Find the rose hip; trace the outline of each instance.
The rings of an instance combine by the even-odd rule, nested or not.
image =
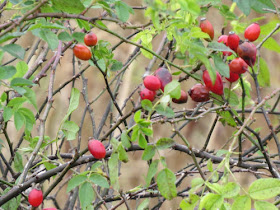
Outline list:
[[[203,80],[205,84],[206,87],[211,91],[216,94],[221,95],[223,94],[223,84],[221,76],[217,71],[216,74],[216,79],[214,85],[213,84],[208,71],[206,69],[203,73]]]
[[[237,74],[241,74],[245,73],[248,69],[248,65],[247,64],[242,58],[239,57],[234,59],[229,63],[229,66],[230,72]]]
[[[167,69],[163,67],[160,68],[155,71],[155,76],[160,80],[161,84],[161,90],[164,91],[164,89],[165,85],[172,81],[172,76],[168,70],[169,69]]]
[[[212,41],[214,37],[214,29],[211,23],[205,18],[201,18],[200,23],[201,32],[202,30],[203,32],[208,34]]]
[[[229,32],[227,43],[230,49],[234,50],[236,53],[239,43],[240,39],[239,36],[232,31],[233,32]]]
[[[143,82],[145,87],[150,90],[153,91],[155,91],[161,88],[161,82],[157,77],[152,75],[149,75],[145,77]]]
[[[258,38],[260,34],[260,28],[259,24],[255,23],[252,23],[252,24],[248,26],[245,30],[244,35],[245,38],[252,42],[258,39]]]
[[[238,80],[239,78],[239,74],[234,73],[230,71],[229,74],[230,72],[230,77],[228,78],[225,79],[232,83]]]
[[[155,91],[152,91],[146,88],[145,87],[142,91],[141,89],[140,96],[142,100],[146,99],[152,101],[150,102],[154,101],[156,93]]]
[[[199,84],[194,85],[188,92],[193,101],[198,102],[205,102],[209,100],[210,98],[210,96],[209,91],[207,87],[199,83]]]
[[[174,99],[171,100],[175,103],[179,104],[186,103],[188,99],[188,97],[185,91],[181,90],[181,95],[179,99],[172,98]]]

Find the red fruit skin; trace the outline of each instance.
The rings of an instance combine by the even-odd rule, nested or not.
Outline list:
[[[145,77],[143,82],[145,87],[150,90],[155,91],[160,89],[161,87],[161,82],[158,78],[158,77],[151,75],[149,75]]]
[[[214,86],[213,84],[208,71],[206,69],[203,73],[203,80],[205,84],[205,85],[209,90],[218,95],[223,95],[223,84],[221,76],[217,71],[216,74],[216,78]]]
[[[239,57],[234,59],[230,62],[229,66],[230,72],[237,74],[241,74],[245,73],[248,69],[248,65],[247,64],[242,58]]]
[[[168,70],[169,69],[167,69],[163,67],[160,68],[155,71],[155,76],[160,80],[161,84],[161,90],[164,91],[164,89],[165,85],[172,81],[172,76]]]
[[[238,46],[237,50],[237,54],[250,66],[254,66],[256,59],[256,55],[257,51],[256,47],[253,43],[249,42],[244,42]]]
[[[84,43],[88,46],[95,46],[97,43],[97,38],[96,34],[95,34],[91,32],[91,33],[85,35],[84,39]]]
[[[230,77],[225,79],[232,83],[238,80],[239,78],[239,74],[234,73],[230,71]]]
[[[55,208],[45,208],[42,210],[58,210]]]
[[[228,35],[222,35],[218,38],[218,42],[220,43],[224,43],[227,47],[228,45]],[[225,56],[229,56],[233,54],[232,53],[228,51],[223,51],[223,55]]]
[[[41,190],[33,189],[32,189],[28,196],[28,201],[33,207],[37,207],[42,203],[43,199],[43,194]]]
[[[251,42],[252,42],[258,39],[258,38],[260,34],[260,30],[261,32],[259,24],[255,23],[252,23],[252,24],[248,26],[245,30],[244,35],[245,39],[247,39]]]
[[[202,32],[203,31],[205,33],[207,33],[211,39],[212,41],[214,37],[214,29],[212,24],[207,19],[203,18],[202,18],[200,22],[200,27]]]
[[[140,92],[140,96],[142,100],[146,99],[152,101],[150,102],[154,101],[156,93],[155,91],[152,91],[146,88],[145,88]]]
[[[82,60],[88,60],[90,59],[92,55],[90,50],[85,46],[80,44],[76,44],[78,45],[75,45],[74,50],[73,48],[74,55],[78,58]]]
[[[90,140],[89,140],[88,144],[88,148],[91,154],[97,159],[103,159],[106,155],[106,150],[104,146],[99,140],[92,139]]]
[[[193,101],[198,102],[205,102],[209,100],[210,98],[210,96],[209,91],[207,87],[199,83],[199,84],[194,85],[188,92]]]
[[[238,35],[233,32],[229,32],[231,33],[228,35],[227,45],[228,43],[229,48],[235,51],[236,53],[237,51],[237,50],[239,43],[240,39]]]
[[[172,100],[174,103],[181,104],[186,103],[188,101],[188,97],[185,91],[181,90],[181,97],[178,99],[173,98]]]

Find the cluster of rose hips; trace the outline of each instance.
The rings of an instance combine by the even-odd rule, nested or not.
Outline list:
[[[229,35],[222,35],[218,38],[218,42],[224,44],[230,48],[231,50],[235,51],[238,57],[235,58],[229,62],[230,77],[225,79],[232,83],[239,79],[240,75],[248,71],[248,66],[253,67],[255,63],[256,59],[256,46],[252,42],[258,39],[260,32],[260,27],[257,23],[253,23],[245,29],[244,34],[245,41],[240,40],[239,36],[233,32],[230,32]],[[214,85],[212,82],[208,71],[206,69],[203,73],[203,79],[205,86],[201,84],[196,84],[189,92],[192,99],[197,102],[204,102],[209,100],[209,90],[218,95],[223,95],[223,84],[221,75],[216,71],[216,79]],[[202,18],[200,23],[200,27],[203,32],[207,33],[212,41],[214,37],[214,29],[211,23],[206,19]],[[233,54],[229,51],[223,51],[223,56],[229,56]]]
[[[90,50],[84,45],[80,44],[76,44],[73,49],[74,55],[78,58],[82,60],[89,60],[92,56],[92,54]],[[92,47],[96,45],[97,43],[97,35],[91,32],[87,34],[86,34],[84,38],[84,42],[87,46]]]
[[[143,83],[145,88],[142,89],[140,93],[140,96],[142,100],[146,99],[152,101],[154,101],[156,95],[156,91],[160,90],[161,89],[164,93],[164,87],[169,83],[172,81],[172,76],[168,70],[169,69],[163,68],[165,67],[160,67],[160,68],[156,70],[154,75],[149,75],[144,78]],[[179,104],[186,103],[188,99],[188,97],[185,91],[183,90],[181,90],[181,97],[178,99],[173,98],[172,101]]]

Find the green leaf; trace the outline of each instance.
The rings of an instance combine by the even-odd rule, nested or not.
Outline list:
[[[231,115],[229,111],[219,111],[218,113],[220,114],[221,118],[218,120],[220,121],[224,124],[226,123],[231,126],[234,127],[238,126],[237,125],[234,119]]]
[[[137,207],[137,210],[145,210],[150,209],[148,208],[149,206],[150,199],[144,199],[141,204]]]
[[[90,31],[91,27],[90,29],[90,23],[87,21],[79,19],[76,19],[77,22],[79,27],[82,29],[84,28],[86,31]]]
[[[25,123],[25,118],[20,112],[16,111],[14,114],[14,122],[16,129],[16,130],[20,130]]]
[[[3,50],[7,52],[13,56],[15,57],[23,60],[25,55],[25,51],[20,45],[14,44],[8,44],[0,48]]]
[[[101,187],[105,188],[109,188],[109,184],[106,178],[103,176],[99,174],[95,173],[94,173],[90,175],[89,179],[95,184]]]
[[[152,103],[150,100],[144,99],[146,100],[142,100],[141,103],[141,105],[143,109],[149,111],[149,112],[152,111],[153,104]]]
[[[3,112],[3,117],[5,122],[8,122],[6,121],[10,120],[10,118],[11,118],[13,114],[13,110],[9,107],[5,106],[7,107],[4,107]]]
[[[180,204],[180,208],[183,210],[193,210],[196,206],[200,198],[198,198],[200,197],[194,194],[190,194],[188,199],[186,199],[182,200]]]
[[[249,0],[248,1],[240,0],[234,0],[234,2],[236,2],[239,9],[247,16],[250,14],[251,8],[251,2],[253,1]]]
[[[6,79],[8,79],[12,77],[16,74],[16,68],[13,66],[2,66],[4,67],[0,67],[0,78],[1,80]]]
[[[161,97],[160,101],[161,105],[165,108],[167,107],[171,100],[171,96],[169,95],[163,95],[165,96]],[[180,93],[181,95],[181,92]]]
[[[213,172],[213,164],[210,158],[207,162],[207,167],[210,172]]]
[[[207,47],[209,49],[216,51],[229,51],[233,53],[236,53],[233,51],[225,45],[223,43],[219,43],[215,41],[213,41],[209,43]]]
[[[155,175],[157,172],[159,160],[154,160],[149,167],[147,175],[145,179],[146,183],[146,187],[148,187],[149,186],[152,179]]]
[[[40,29],[39,34],[38,34],[40,38],[47,42],[49,47],[50,47],[50,49],[54,50],[58,47],[59,41],[57,36],[53,31],[52,33],[51,29]]]
[[[271,198],[277,196],[279,193],[280,195],[280,181],[279,179],[271,178],[262,178],[253,182],[249,188],[249,195],[254,199],[259,200],[263,200]]]
[[[118,148],[117,151],[118,149],[119,160],[125,163],[129,161],[127,153],[122,145],[123,144],[119,144]]]
[[[123,66],[122,62],[115,60],[114,59],[112,65],[110,69],[112,71],[116,71],[121,70]]]
[[[75,188],[76,187],[83,183],[87,178],[87,176],[85,175],[77,175],[73,177],[73,179],[72,177],[68,183],[67,188],[67,192],[69,192]]]
[[[141,110],[138,110],[134,115],[134,120],[137,124],[141,119]]]
[[[267,39],[262,46],[270,50],[274,51],[278,53],[280,53],[280,46],[276,40],[271,37]]]
[[[18,77],[19,78],[23,77],[28,70],[28,66],[26,62],[22,61],[18,62],[16,65],[16,69],[17,71],[16,74],[12,77],[16,78]]]
[[[22,32],[10,32],[12,33],[8,33],[0,38],[0,44],[4,43],[5,42],[14,38],[20,37],[24,35],[26,33]]]
[[[215,67],[221,75],[227,77],[228,79],[230,75],[229,72],[229,67],[227,63],[225,63],[221,57],[215,54],[213,54],[212,57],[214,61]]]
[[[156,143],[156,147],[159,149],[166,149],[172,147],[175,143],[175,141],[173,139],[169,138],[160,138]]]
[[[150,160],[154,157],[156,149],[156,147],[152,145],[148,145],[145,149],[142,155],[142,160]]]
[[[202,198],[199,206],[199,210],[202,210],[204,208],[207,210],[215,210],[220,209],[222,205],[224,200],[222,196],[217,194],[209,193],[207,194]]]
[[[164,95],[170,95],[171,98],[174,98],[179,99],[181,95],[181,87],[179,82],[175,80],[172,80],[171,82],[167,84],[164,88]]]
[[[227,88],[224,88],[224,94],[228,100],[230,102],[228,103],[232,106],[237,106],[239,103],[239,99],[236,93],[232,91]],[[228,95],[230,95],[230,98],[228,99]]]
[[[172,171],[167,168],[166,168],[162,170],[158,174],[156,182],[157,181],[158,188],[162,196],[168,200],[170,200],[176,197],[177,195],[177,191],[175,183],[176,179],[176,177]]]
[[[139,138],[139,134],[140,134],[139,130],[139,126],[137,124],[133,129],[131,136],[131,142],[137,141]]]
[[[173,110],[169,107],[168,106],[165,108],[160,104],[158,104],[155,108],[157,113],[158,113],[165,116],[170,118],[174,116],[175,114]]]
[[[33,89],[26,87],[24,87],[24,88],[26,92],[24,94],[24,98],[25,96],[32,105],[33,105],[36,110],[38,110],[37,104],[36,95]]]
[[[85,33],[79,32],[74,32],[72,35],[73,38],[79,42],[82,43],[84,42]]]
[[[141,148],[145,149],[147,146],[147,141],[145,137],[144,137],[142,133],[140,133],[138,143]]]
[[[245,195],[241,196],[240,196],[235,199],[233,204],[232,206],[232,210],[251,210],[251,201],[250,197],[249,197]]]
[[[79,127],[75,122],[71,121],[65,121],[62,126],[62,130],[65,135],[68,141],[69,140],[74,140],[76,139],[76,135],[79,130]]]
[[[150,128],[148,128],[141,126],[140,129],[143,134],[151,137],[153,136],[153,130]]]
[[[130,140],[128,134],[127,136],[127,131],[125,130],[123,130],[121,136],[121,141],[123,146],[127,148],[130,148],[131,146]]]
[[[80,186],[79,191],[79,201],[80,199],[82,209],[84,209],[88,206],[91,205],[92,201],[94,200],[95,194],[92,186],[91,183],[87,182],[85,182]]]
[[[23,163],[22,157],[23,157],[19,152],[15,152],[14,163],[14,168],[15,168],[17,172],[22,172],[24,168]]]
[[[264,11],[263,8],[272,9],[270,10],[275,10],[275,8],[272,2],[270,1],[272,0],[255,0],[253,1],[251,0],[252,2],[251,8],[255,10],[256,12],[261,13],[266,13],[270,11]]]
[[[70,34],[64,31],[64,32],[59,33],[58,35],[58,39],[62,41],[71,41],[73,39]]]
[[[52,1],[54,8],[62,11],[67,13],[71,13],[78,14],[82,12],[85,8],[83,4],[82,4],[80,0],[71,1],[65,0],[52,0]]]
[[[96,161],[91,167],[91,171],[95,171],[96,169],[103,165],[104,164],[100,161]]]
[[[259,73],[257,77],[259,82],[259,85],[262,87],[270,87],[270,72],[266,62],[264,59],[260,58],[260,69]]]
[[[277,208],[274,204],[264,201],[256,201],[254,202],[255,210],[277,210],[280,208]]]
[[[115,4],[115,7],[117,15],[122,22],[126,22],[129,18],[129,13],[134,13],[131,7],[128,6],[125,2],[121,1],[117,1]]]
[[[73,111],[76,110],[79,104],[80,92],[78,89],[74,88],[72,88],[71,93],[70,103],[69,106],[66,116],[64,117],[64,121],[68,118]]]
[[[206,186],[212,190],[213,191],[220,195],[222,194],[222,186],[220,184],[216,183],[205,182]]]
[[[11,84],[9,85],[14,86],[30,86],[35,84],[31,81],[23,78],[14,78],[11,82]]]
[[[233,182],[228,182],[226,185],[222,186],[222,194],[224,198],[232,198],[238,195],[240,190],[240,186],[237,184]]]
[[[18,97],[17,98],[13,98],[13,99],[9,101],[8,106],[10,107],[14,107],[12,108],[17,109],[21,106],[22,106],[23,103],[27,100],[26,98]]]
[[[113,188],[114,189],[118,191],[119,189],[118,170],[119,172],[118,165],[118,155],[117,153],[113,153],[110,158],[108,162],[109,172],[110,177],[110,181],[111,185]]]
[[[198,177],[191,180],[191,188],[192,188],[196,189],[200,187],[204,184],[204,180],[202,178]]]

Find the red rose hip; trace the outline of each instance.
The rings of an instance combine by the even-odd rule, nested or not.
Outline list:
[[[228,36],[226,35],[222,35],[218,38],[218,42],[220,43],[224,43],[227,47],[228,45]],[[229,51],[223,51],[223,55],[225,56],[229,56],[233,54]]]
[[[232,83],[238,80],[239,78],[239,74],[234,73],[230,71],[230,77],[225,79]]]
[[[199,84],[194,85],[188,92],[193,101],[198,102],[205,102],[209,100],[210,98],[210,96],[209,91],[207,87],[199,83]]]
[[[179,99],[172,98],[174,99],[171,100],[175,103],[180,104],[186,103],[188,99],[188,97],[185,91],[181,90],[181,95]]]
[[[244,73],[248,70],[248,66],[247,63],[241,58],[240,57],[233,59],[229,64],[229,68],[231,73],[239,74],[243,74]]]
[[[103,144],[98,140],[93,139],[89,140],[88,144],[88,148],[91,154],[97,159],[101,159],[105,157],[106,155],[106,150]]]
[[[161,90],[164,91],[164,89],[165,85],[171,82],[172,80],[172,76],[168,70],[169,69],[167,69],[163,67],[160,68],[155,71],[155,76],[160,80],[161,84]]]
[[[244,35],[245,38],[252,42],[258,39],[258,38],[260,34],[260,28],[259,24],[255,23],[252,23],[252,24],[248,26],[245,30]]]
[[[203,32],[208,34],[212,41],[214,37],[214,29],[211,23],[205,18],[201,18],[200,23],[201,32],[202,30]]]
[[[223,94],[223,84],[221,76],[217,71],[216,74],[216,78],[214,86],[213,84],[208,71],[206,69],[203,73],[203,80],[205,84],[206,87],[211,91],[216,94],[221,95]]]
[[[145,87],[150,90],[155,91],[161,88],[161,82],[156,76],[150,75],[145,77],[143,82]]]
[[[88,46],[95,46],[97,43],[97,38],[96,34],[95,34],[91,32],[91,33],[85,35],[84,39],[84,43]]]
[[[249,42],[244,42],[238,46],[237,50],[237,54],[250,66],[254,66],[256,59],[256,55],[257,51],[256,47],[253,43]]]
[[[229,32],[227,43],[230,49],[234,50],[236,53],[239,43],[240,39],[239,36],[232,31],[233,32]]]
[[[90,50],[85,46],[80,44],[76,44],[78,45],[75,45],[74,50],[73,48],[74,55],[78,58],[82,60],[88,60],[90,59],[92,55]]]
[[[152,91],[146,88],[145,88],[141,90],[140,95],[140,96],[142,100],[146,99],[152,101],[150,102],[154,101],[156,93],[155,91]]]
[[[28,201],[33,207],[37,207],[42,203],[43,199],[43,194],[41,190],[33,189],[32,189],[28,196]]]

